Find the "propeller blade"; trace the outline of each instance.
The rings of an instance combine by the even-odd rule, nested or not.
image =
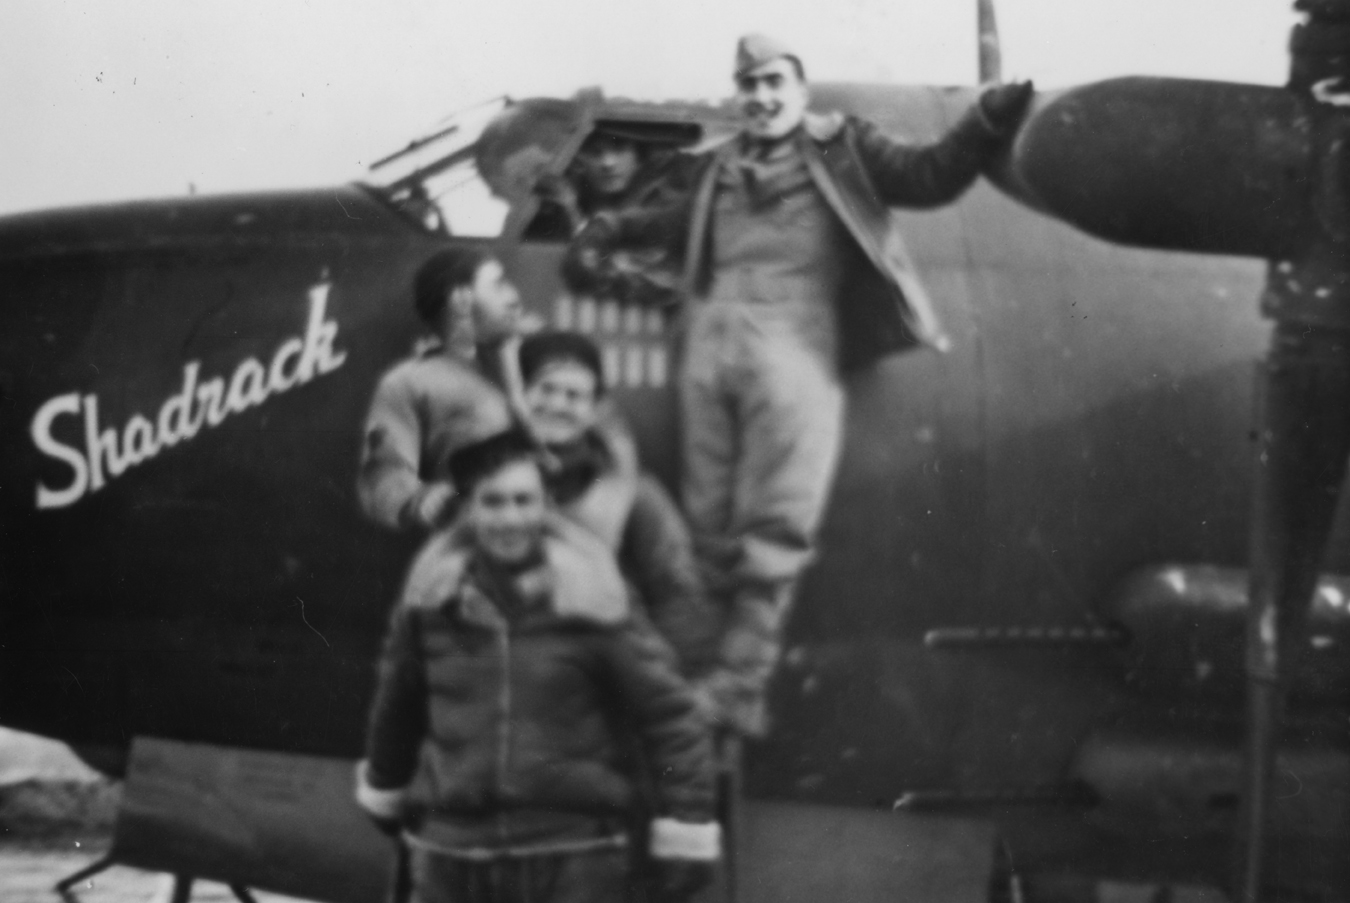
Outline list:
[[[1001,48],[993,0],[978,0],[978,60],[980,84],[998,84],[1002,82]]]

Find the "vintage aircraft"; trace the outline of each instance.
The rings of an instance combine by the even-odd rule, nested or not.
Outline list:
[[[1244,613],[1252,447],[1252,370],[1269,330],[1256,308],[1269,271],[1289,281],[1309,262],[1333,274],[1346,207],[1343,97],[1316,66],[1343,65],[1350,3],[1304,0],[1290,89],[1154,78],[1118,80],[1040,96],[997,178],[941,211],[899,213],[917,267],[953,340],[949,354],[909,353],[851,378],[848,446],[815,565],[793,616],[790,649],[774,690],[775,733],[750,751],[735,862],[738,899],[1048,899],[1081,894],[1097,879],[1224,886],[1231,871],[1242,770]],[[565,167],[596,120],[622,120],[697,149],[734,131],[733,111],[715,105],[630,103],[588,94],[569,100],[502,101],[466,112],[376,166],[370,183],[294,193],[194,198],[39,212],[0,220],[0,724],[61,739],[108,773],[129,776],[112,856],[134,864],[339,902],[379,899],[392,855],[347,799],[386,614],[416,540],[384,533],[360,517],[353,491],[361,422],[376,380],[417,338],[409,282],[422,260],[450,243],[492,242],[540,320],[593,333],[651,466],[670,478],[669,354],[659,314],[564,295],[557,275],[563,240],[533,233],[532,177]],[[1350,578],[1326,577],[1319,590],[1276,770],[1273,818],[1264,836],[1273,893],[1315,900],[1349,897],[1346,698],[1350,685]],[[972,100],[970,89],[819,83],[814,103],[868,117],[915,140],[934,137]],[[1350,574],[1350,523],[1343,505],[1328,571]]]

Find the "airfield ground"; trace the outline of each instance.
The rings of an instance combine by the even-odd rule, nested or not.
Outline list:
[[[108,848],[119,794],[117,785],[98,776],[75,758],[63,745],[0,728],[0,903],[60,903],[52,888],[58,881],[95,861]],[[118,866],[88,879],[73,890],[81,903],[168,903],[172,889],[171,876]],[[201,880],[193,885],[192,903],[226,903],[235,899],[225,885]],[[299,903],[292,898],[260,892],[253,893],[259,903]]]
[[[62,846],[0,843],[0,899],[8,903],[59,903],[59,897],[51,890],[57,881],[91,862],[106,845],[106,840],[102,845]],[[168,903],[173,883],[169,876],[118,866],[91,878],[74,889],[80,903]],[[225,885],[201,880],[194,885],[191,903],[229,903],[235,899]],[[295,903],[294,898],[254,891],[254,898],[261,903]]]
[[[58,881],[95,861],[109,847],[120,788],[84,766],[61,744],[0,728],[0,903],[61,903],[53,888]],[[170,903],[172,877],[118,865],[87,880],[74,889],[80,903]],[[1088,896],[1098,903],[1151,903],[1168,898],[1174,903],[1226,903],[1223,894],[1209,888],[1170,888],[1161,896],[1157,887],[1099,882]],[[194,885],[191,903],[228,903],[234,899],[226,885],[201,880]],[[305,903],[295,898],[254,891],[258,903]],[[1064,899],[1083,900],[1080,892]],[[1053,892],[1042,899],[1055,899]]]

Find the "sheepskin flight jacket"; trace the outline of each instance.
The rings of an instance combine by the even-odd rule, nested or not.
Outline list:
[[[605,545],[575,525],[557,517],[551,522],[541,562],[510,575],[488,564],[449,530],[433,537],[415,561],[401,601],[393,613],[380,665],[358,798],[373,815],[399,815],[420,834],[435,833],[438,820],[473,847],[516,841],[500,832],[503,824],[541,823],[568,814],[601,818],[627,815],[636,792],[624,762],[621,730],[633,729],[642,740],[655,779],[659,819],[654,831],[694,858],[716,858],[712,753],[709,735],[670,650],[631,601]],[[465,824],[482,824],[483,836],[463,838]]]

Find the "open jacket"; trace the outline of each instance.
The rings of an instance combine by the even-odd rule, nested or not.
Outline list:
[[[1003,146],[1004,138],[974,106],[938,142],[913,146],[887,138],[875,124],[855,117],[808,115],[796,137],[815,185],[851,236],[857,259],[844,268],[852,275],[836,302],[841,338],[840,365],[844,370],[863,366],[886,354],[902,351],[923,343],[944,350],[947,343],[926,293],[916,276],[889,207],[933,207],[952,201],[971,185],[981,170]],[[608,248],[660,243],[684,245],[683,289],[688,298],[705,294],[713,277],[709,263],[717,173],[739,151],[739,142],[734,140],[705,153],[692,190],[674,203],[598,214],[590,231]]]
[[[551,527],[542,564],[514,578],[507,591],[449,529],[434,535],[415,561],[386,639],[368,731],[367,758],[357,796],[369,811],[404,815],[421,833],[435,835],[437,825],[483,824],[481,835],[463,839],[475,847],[500,843],[504,824],[561,815],[622,816],[633,803],[633,784],[623,762],[622,724],[630,724],[642,740],[656,779],[660,816],[690,829],[707,829],[713,812],[711,741],[668,647],[627,600],[627,592],[604,546],[577,526],[558,522]]]

